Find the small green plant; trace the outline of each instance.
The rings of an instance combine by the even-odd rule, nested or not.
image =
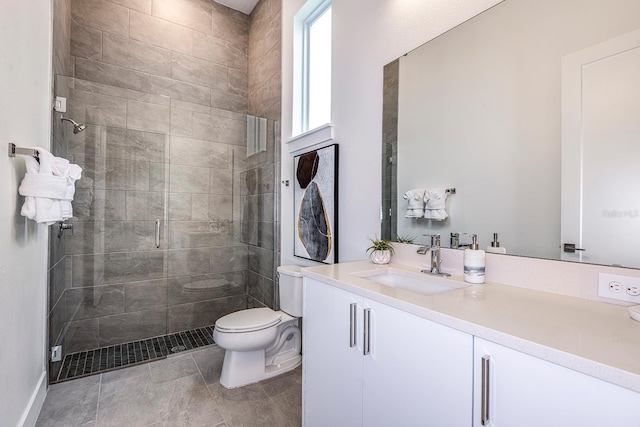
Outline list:
[[[393,244],[391,240],[384,239],[380,239],[376,238],[377,239],[370,239],[372,244],[367,250],[367,254],[376,251],[380,251],[389,250],[393,256],[394,250]]]
[[[398,235],[396,241],[399,243],[413,244],[416,237],[412,237],[400,235]]]

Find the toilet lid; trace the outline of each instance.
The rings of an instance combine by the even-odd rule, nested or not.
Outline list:
[[[280,273],[291,276],[296,277],[302,277],[301,270],[302,267],[298,265],[284,265],[277,267],[277,272]]]
[[[269,308],[257,308],[251,309],[241,310],[222,317],[215,322],[215,327],[220,330],[232,330],[236,331],[243,330],[252,330],[263,329],[277,324],[281,322],[281,318],[279,314]]]

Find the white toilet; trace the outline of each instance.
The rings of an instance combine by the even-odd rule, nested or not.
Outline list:
[[[299,266],[278,266],[279,280],[280,311],[275,311],[269,308],[259,308],[242,310],[222,317],[216,321],[213,336],[216,344],[226,350],[220,380],[221,385],[229,389],[239,387],[260,381],[294,369],[302,363],[301,348],[301,335],[298,318],[302,317],[302,278]]]

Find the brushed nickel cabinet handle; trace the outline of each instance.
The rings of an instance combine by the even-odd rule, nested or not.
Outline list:
[[[350,347],[355,347],[356,345],[356,321],[357,307],[357,303],[351,303],[350,306]]]
[[[482,357],[481,382],[482,382],[481,386],[482,390],[481,397],[481,425],[485,426],[489,425],[490,421],[490,355],[486,355]]]
[[[371,345],[370,329],[371,309],[367,307],[364,311],[364,335],[363,354],[366,355],[370,354],[370,343]]]

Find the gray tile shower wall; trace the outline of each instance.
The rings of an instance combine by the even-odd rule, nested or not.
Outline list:
[[[275,308],[274,296],[276,289],[277,276],[274,271],[280,260],[278,235],[280,218],[278,208],[280,189],[279,175],[280,167],[280,152],[279,123],[281,112],[281,2],[277,0],[260,0],[251,15],[248,45],[248,106],[250,114],[268,119],[267,132],[267,150],[250,156],[246,161],[246,172],[241,175],[242,219],[242,241],[249,245],[249,254],[248,293],[257,300],[270,307]]]
[[[53,46],[52,57],[52,70],[53,76],[59,75],[64,76],[70,76],[71,60],[70,46],[71,16],[71,0],[53,0],[52,9],[53,14],[52,19],[52,35],[53,39],[52,42]]]
[[[54,297],[59,295],[60,314],[51,317],[55,324],[65,323],[65,352],[83,350],[212,324],[222,315],[246,307],[249,251],[240,234],[240,178],[246,167],[245,137],[248,102],[248,65],[249,17],[207,0],[70,0],[69,48],[73,66],[69,95],[69,116],[88,125],[86,130],[78,135],[68,134],[68,155],[85,169],[78,184],[74,207],[76,218],[74,235],[65,237],[70,276],[64,288],[53,279]],[[161,219],[160,248],[155,248],[155,220]]]
[[[218,317],[249,305],[274,305],[274,273],[279,257],[279,201],[280,37],[280,6],[277,0],[261,0],[250,17],[207,0],[54,0],[53,60],[54,94],[68,98],[68,116],[87,125],[86,131],[75,135],[59,121],[61,113],[54,113],[51,146],[55,155],[71,158],[84,168],[83,179],[76,184],[74,234],[58,240],[56,227],[51,227],[49,285],[49,345],[64,344],[64,353],[73,352],[213,324]],[[246,158],[246,112],[269,119],[268,151]],[[162,219],[160,248],[156,248],[153,234],[156,219]],[[51,363],[50,373],[55,379],[60,363]]]
[[[241,173],[242,223],[241,237],[242,241],[248,244],[249,294],[263,304],[270,307],[274,307],[273,296],[275,292],[274,288],[275,266],[278,260],[275,255],[275,247],[274,240],[278,217],[275,213],[275,200],[280,187],[275,185],[276,167],[274,152],[275,148],[274,122],[269,121],[267,135],[267,151],[254,154],[247,159],[247,171]]]
[[[384,67],[383,87],[384,93],[383,116],[383,131],[382,159],[392,159],[391,163],[385,163],[382,184],[382,203],[383,212],[397,211],[397,191],[396,187],[397,173],[397,128],[398,116],[397,112],[398,96],[399,74],[399,59]],[[397,236],[397,225],[390,215],[385,215],[381,227],[381,238],[386,239],[395,239]]]
[[[249,77],[248,83],[249,99],[249,112],[254,115],[267,118],[276,121],[280,121],[281,86],[281,2],[277,0],[261,0],[252,13],[250,22],[248,67]]]

